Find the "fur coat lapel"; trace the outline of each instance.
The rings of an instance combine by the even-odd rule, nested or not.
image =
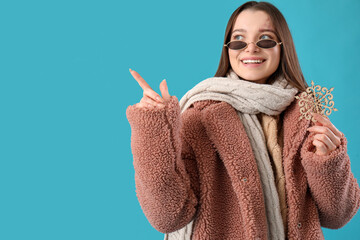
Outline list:
[[[251,147],[249,139],[248,139],[243,125],[234,108],[229,104],[225,102],[220,102],[211,105],[202,111],[201,120],[211,141],[223,162],[232,183],[234,189],[239,200],[239,204],[244,213],[244,222],[248,223],[250,228],[255,229],[266,229],[267,223],[266,224],[265,206],[260,179],[255,160]],[[249,209],[250,205],[255,207]]]

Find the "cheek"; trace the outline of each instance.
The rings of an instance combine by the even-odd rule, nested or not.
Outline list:
[[[281,49],[275,49],[274,53],[273,51],[272,59],[274,59],[273,64],[275,68],[277,68],[280,62],[280,53]]]
[[[238,53],[235,51],[229,51],[231,50],[228,51],[229,59],[231,64],[235,64],[237,60]]]

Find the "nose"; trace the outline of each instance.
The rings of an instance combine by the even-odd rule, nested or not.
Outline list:
[[[247,52],[257,52],[259,51],[259,47],[253,42],[252,42],[248,43],[248,44],[245,50]]]

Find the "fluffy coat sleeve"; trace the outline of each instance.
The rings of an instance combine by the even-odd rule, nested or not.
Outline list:
[[[182,129],[182,121],[178,99],[173,95],[170,100],[163,109],[144,109],[138,108],[133,105],[127,106],[126,115],[131,127],[131,145],[135,175],[136,192],[141,207],[145,215],[153,227],[159,231],[165,233],[172,232],[181,228],[190,222],[193,218],[195,214],[198,201],[191,184],[191,179],[196,173],[195,167],[194,154],[190,146],[186,141]]]
[[[347,151],[347,141],[344,135],[341,139],[341,145],[328,155],[320,156],[313,152],[313,146],[312,142],[314,133],[311,133],[306,140],[301,151],[302,163],[305,170],[310,190],[316,203],[318,208],[321,226],[328,228],[335,229],[343,227],[356,213],[360,204],[360,191],[359,186],[351,171],[350,160]]]

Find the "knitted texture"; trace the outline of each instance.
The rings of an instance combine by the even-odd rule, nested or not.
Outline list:
[[[284,226],[285,233],[287,229],[287,223],[286,219],[287,211],[286,197],[285,186],[285,177],[283,169],[282,156],[282,147],[283,143],[281,142],[282,136],[282,131],[278,128],[279,122],[279,115],[275,116],[270,116],[262,113],[259,115],[261,124],[266,140],[266,144],[272,161],[276,187],[278,193],[280,204],[280,208]]]
[[[249,81],[241,80],[234,71],[230,70],[226,77],[216,77],[205,79],[196,85],[181,98],[180,103],[181,112],[185,111],[193,102],[204,100],[210,100],[223,101],[228,103],[241,113],[250,114],[257,114],[261,112],[270,115],[278,115],[289,106],[298,90],[292,87],[282,75],[271,85],[267,84],[259,84]]]

